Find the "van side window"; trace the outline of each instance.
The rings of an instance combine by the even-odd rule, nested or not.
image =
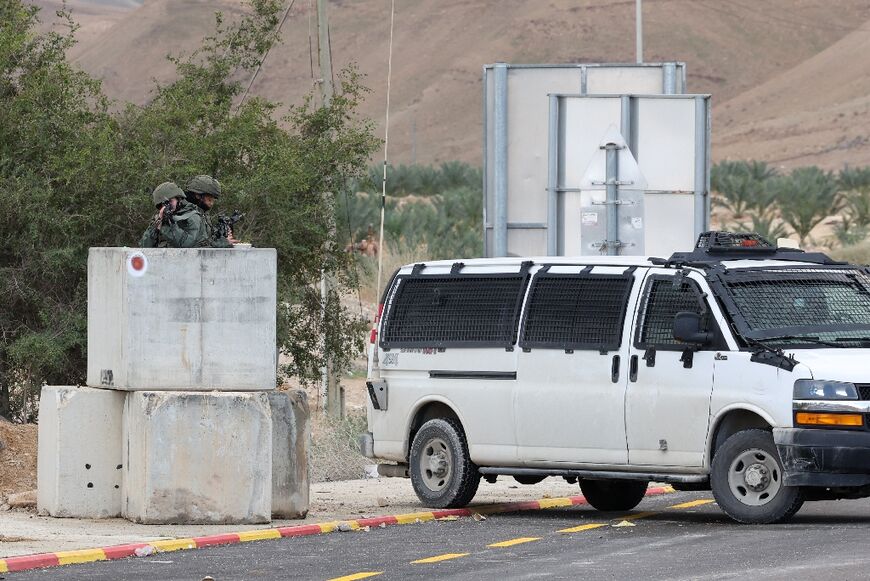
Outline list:
[[[490,275],[421,275],[399,276],[387,297],[385,317],[382,327],[381,347],[510,347],[515,343],[520,309],[528,281],[526,273]]]
[[[673,326],[675,315],[680,312],[691,312],[704,315],[705,309],[698,285],[693,281],[685,279],[680,287],[674,288],[674,277],[654,277],[647,284],[642,303],[643,307],[637,329],[635,344],[637,348],[681,349],[686,347],[673,338]],[[710,314],[708,309],[706,313],[708,329],[712,330]]]
[[[634,279],[632,275],[544,274],[539,273],[533,281],[529,296],[523,327],[520,346],[526,348],[582,349],[594,350],[614,350],[620,347],[627,302]]]

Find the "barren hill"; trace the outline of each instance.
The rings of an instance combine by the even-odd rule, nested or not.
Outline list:
[[[870,17],[870,5],[864,0],[729,0],[648,0],[644,1],[645,57],[647,61],[682,60],[688,63],[689,90],[714,94],[714,157],[755,157],[779,161],[781,137],[800,128],[803,142],[820,144],[817,150],[801,150],[800,162],[838,166],[858,149],[837,148],[844,134],[816,122],[808,133],[803,117],[844,107],[858,112],[846,139],[856,139],[870,124],[870,120],[861,116],[858,95],[865,84],[855,66],[870,67],[867,44],[861,44],[870,34],[858,30]],[[396,0],[391,127],[391,150],[394,163],[429,162],[457,159],[480,163],[482,123],[481,71],[484,64],[499,61],[517,63],[630,61],[634,59],[634,0]],[[173,67],[163,58],[166,53],[190,51],[213,26],[213,11],[224,10],[230,17],[241,9],[240,0],[147,0],[141,8],[130,11],[98,37],[85,39],[74,55],[81,67],[103,78],[109,95],[141,103],[147,101],[153,78],[164,82],[172,77]],[[335,70],[354,60],[373,90],[362,111],[382,124],[385,100],[390,0],[332,0],[329,5]],[[272,50],[252,91],[287,104],[297,103],[313,87],[308,32],[314,33],[313,0],[296,0],[283,31],[284,43]],[[800,102],[783,108],[777,97],[794,98],[810,91],[812,105]],[[824,91],[824,86],[851,78],[850,90]],[[755,129],[763,127],[772,137],[758,144]],[[831,75],[823,84],[815,70]]]

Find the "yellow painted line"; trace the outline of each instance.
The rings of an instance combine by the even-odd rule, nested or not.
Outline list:
[[[102,549],[87,549],[83,550],[67,551],[54,553],[58,558],[59,565],[86,563],[105,560],[107,559],[105,553]]]
[[[574,506],[569,498],[554,498],[552,499],[542,499],[538,501],[541,509],[551,508],[558,507],[567,507]]]
[[[411,562],[411,564],[425,564],[439,562],[464,557],[469,555],[469,553],[449,553],[417,560]]]
[[[643,512],[629,515],[615,519],[620,521],[625,520],[636,520],[659,515],[659,512]]]
[[[487,545],[488,547],[495,548],[500,548],[509,547],[525,543],[536,541],[542,539],[539,537],[521,537],[513,539],[495,543]]]
[[[4,559],[0,559],[0,573],[7,573],[8,571],[8,567],[5,560]]]
[[[684,509],[691,508],[708,504],[716,502],[714,499],[700,499],[670,506],[667,508],[674,509]]]
[[[281,538],[281,535],[279,531],[274,529],[263,530],[245,531],[237,533],[241,542],[254,541],[260,540],[275,539]]]
[[[433,512],[422,512],[418,513],[412,513],[408,514],[396,515],[396,519],[398,524],[407,524],[414,523],[418,521],[422,522],[427,521],[434,520],[435,517]]]
[[[361,572],[349,575],[335,578],[328,580],[331,581],[354,581],[371,577],[377,576],[383,574],[383,572]]]
[[[558,532],[563,533],[569,533],[580,532],[594,529],[606,526],[608,526],[607,523],[589,523],[591,524],[586,524],[568,528],[559,530]]]
[[[180,539],[175,539],[156,541],[152,541],[148,543],[150,545],[159,552],[168,552],[180,550],[196,548],[196,544],[192,538],[184,538]]]

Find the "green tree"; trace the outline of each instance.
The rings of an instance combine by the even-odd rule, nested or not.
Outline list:
[[[68,65],[65,54],[74,43],[72,22],[68,33],[36,33],[36,9],[16,0],[0,0],[0,204],[5,210],[0,216],[0,313],[0,414],[26,420],[34,414],[33,397],[42,383],[82,383],[86,366],[86,264],[88,247],[135,245],[152,211],[148,194],[155,185],[169,179],[182,183],[194,174],[210,173],[222,181],[226,191],[220,207],[248,212],[239,236],[259,246],[278,249],[278,346],[291,360],[284,373],[315,380],[327,352],[340,368],[362,348],[362,323],[341,306],[338,288],[327,300],[324,318],[317,284],[322,269],[334,274],[342,285],[354,285],[353,270],[332,233],[335,202],[331,193],[364,175],[369,158],[378,145],[369,122],[359,119],[355,112],[366,91],[354,68],[342,72],[331,106],[321,108],[308,98],[280,122],[275,117],[276,104],[255,97],[238,104],[241,87],[237,79],[246,77],[273,41],[281,5],[275,0],[253,0],[242,18],[228,27],[218,14],[216,30],[194,54],[174,58],[178,80],[156,88],[153,100],[145,106],[115,106],[102,95],[98,82]],[[321,348],[320,333],[328,329],[326,352]]]
[[[841,200],[837,181],[832,173],[823,171],[814,166],[797,168],[788,175],[774,178],[771,185],[778,201],[782,218],[794,231],[798,236],[801,244],[806,242],[812,230],[827,217],[838,212],[841,207]]]

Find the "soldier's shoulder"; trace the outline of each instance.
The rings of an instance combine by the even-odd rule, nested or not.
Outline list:
[[[182,202],[173,215],[173,218],[178,221],[187,220],[197,215],[201,217],[202,213],[201,209],[197,206],[188,202]]]

